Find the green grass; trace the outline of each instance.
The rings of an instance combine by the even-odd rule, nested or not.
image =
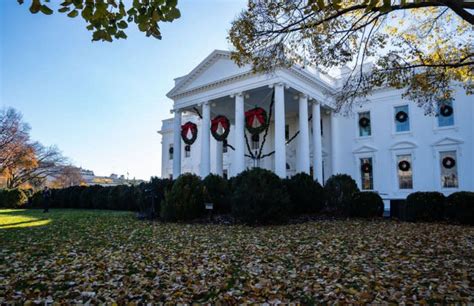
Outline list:
[[[0,210],[0,305],[8,302],[49,301],[66,303],[139,302],[213,302],[220,301],[230,303],[277,301],[311,303],[332,302],[417,302],[474,302],[474,228],[439,224],[417,224],[386,221],[323,221],[294,225],[262,227],[168,224],[140,221],[130,212],[53,209],[45,215],[41,210]]]

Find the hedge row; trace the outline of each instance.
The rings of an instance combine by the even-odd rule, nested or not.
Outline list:
[[[285,223],[289,218],[304,214],[318,214],[322,212],[340,216],[373,218],[383,216],[383,202],[378,194],[369,192],[359,192],[355,181],[347,175],[339,175],[331,177],[324,188],[310,176],[306,174],[298,174],[289,179],[281,179],[272,172],[264,169],[257,168],[245,171],[228,181],[216,175],[210,175],[201,181],[199,177],[191,174],[181,175],[175,182],[170,191],[165,194],[165,198],[161,207],[161,216],[164,221],[185,221],[203,217],[205,213],[205,202],[214,202],[214,210],[219,213],[229,213],[239,221],[248,224],[262,224]]]
[[[404,203],[405,213],[402,219],[413,222],[420,221],[426,222],[447,221],[457,222],[457,223],[474,225],[474,192],[457,192],[445,197],[442,193],[436,192],[416,192],[409,195]]]
[[[150,182],[135,186],[123,186],[107,187],[95,186],[85,187],[81,186],[52,190],[51,196],[45,199],[40,191],[30,197],[28,206],[32,207],[100,209],[127,210],[140,212],[140,216],[154,218],[159,216],[166,221],[188,221],[206,216],[205,203],[214,203],[214,214],[230,214],[236,219],[247,224],[285,223],[289,218],[304,214],[326,214],[342,217],[375,218],[383,216],[384,204],[378,193],[368,192],[360,192],[355,181],[348,175],[341,174],[333,176],[328,179],[324,188],[307,174],[299,174],[289,179],[281,179],[272,172],[258,168],[245,171],[229,180],[211,174],[202,181],[198,176],[190,174],[181,175],[176,181],[154,178]],[[474,193],[468,192],[455,193],[446,198],[443,194],[435,192],[415,192],[408,197],[404,206],[405,215],[404,219],[410,221],[441,221],[445,220],[468,224],[474,224]],[[26,204],[26,195],[18,190],[0,191],[0,207],[20,207]]]
[[[23,190],[17,189],[7,189],[1,190],[0,188],[0,207],[7,208],[20,208],[24,207],[28,200],[28,198],[27,194]]]

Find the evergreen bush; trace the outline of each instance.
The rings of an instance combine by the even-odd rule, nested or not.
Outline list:
[[[444,219],[445,208],[445,204],[446,198],[442,193],[438,192],[414,192],[407,197],[406,203],[406,207],[407,221],[424,221],[429,222],[436,221],[440,221]]]
[[[24,207],[28,200],[28,199],[26,195],[21,189],[16,188],[14,189],[8,189],[0,190],[0,207],[5,208],[20,208]]]
[[[203,181],[205,189],[205,201],[209,202],[214,204],[214,212],[222,214],[226,214],[231,212],[231,203],[230,205],[231,197],[231,193],[229,185],[227,180],[220,176],[213,174],[209,174]]]
[[[372,192],[357,192],[353,194],[350,212],[350,217],[369,218],[383,217],[384,208],[384,204],[382,199],[378,193]]]
[[[183,174],[177,178],[170,191],[165,193],[165,198],[161,206],[161,211],[160,215],[163,220],[168,221],[189,221],[203,216],[205,211],[204,204],[204,186],[200,178],[193,174]]]
[[[305,173],[299,173],[289,179],[287,179],[284,181],[288,191],[294,210],[294,214],[312,214],[320,212],[323,207],[324,201],[324,194],[322,186],[309,175]]]
[[[232,201],[232,214],[239,220],[247,224],[263,224],[280,223],[286,221],[292,211],[292,207],[289,195],[283,182],[277,175],[270,171],[258,168],[245,171],[239,174],[233,181],[232,190],[233,190]]]
[[[326,208],[328,212],[336,215],[344,216],[348,216],[350,213],[350,209],[354,193],[359,192],[359,188],[354,180],[351,176],[344,174],[338,174],[330,177],[326,182],[324,188],[325,200]]]
[[[474,225],[474,192],[456,192],[447,197],[446,202],[446,211],[448,219],[452,221],[464,224]]]

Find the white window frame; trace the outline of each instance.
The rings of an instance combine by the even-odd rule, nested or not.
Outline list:
[[[395,185],[396,189],[395,189],[398,193],[407,194],[407,195],[417,189],[415,161],[416,161],[415,153],[413,149],[399,149],[393,151],[392,156],[392,171]],[[410,155],[411,159],[412,181],[412,189],[404,189],[400,188],[398,173],[398,156],[402,155]]]
[[[450,126],[439,126],[438,116],[437,115],[433,116],[434,120],[433,121],[433,129],[436,133],[437,132],[448,130],[455,130],[457,131],[459,129],[457,124],[456,109],[455,105],[455,101],[454,100],[450,103],[452,103],[453,111],[453,116],[454,124]],[[438,109],[437,107],[437,111],[438,113]]]
[[[375,185],[376,180],[375,179],[375,158],[374,154],[360,154],[358,157],[358,177],[359,189],[362,191],[374,191],[376,190]],[[362,166],[361,159],[367,159],[369,158],[371,159],[372,171],[372,189],[363,189],[363,186],[361,168]]]
[[[403,103],[392,104],[392,109],[391,113],[392,113],[391,117],[392,133],[393,136],[404,135],[412,135],[413,133],[413,127],[411,119],[413,113],[412,108],[410,103],[405,102]],[[396,113],[395,108],[400,107],[402,106],[407,106],[408,108],[408,118],[410,129],[407,131],[398,132],[396,129],[396,122],[395,117]]]
[[[439,189],[444,192],[455,192],[461,190],[462,182],[463,182],[461,174],[462,165],[461,154],[459,147],[455,145],[448,145],[450,146],[436,147],[436,160],[437,185]],[[441,153],[445,152],[449,152],[454,150],[455,154],[455,157],[457,169],[458,183],[458,187],[454,187],[448,188],[442,186],[441,179],[442,172],[441,165]]]
[[[167,153],[168,161],[172,161],[175,157],[174,146],[173,144],[169,144]],[[169,151],[172,148],[173,149],[173,153],[171,155]],[[172,155],[172,158],[169,157]]]
[[[362,190],[361,171],[361,158],[372,158],[372,169],[373,189],[370,190],[366,189],[362,191],[378,191],[378,183],[377,178],[378,176],[376,171],[377,169],[375,166],[377,162],[376,153],[378,149],[368,145],[364,145],[359,148],[353,151],[354,163],[355,167],[356,167],[355,171],[352,176],[356,178],[356,182],[360,190]]]
[[[372,121],[372,111],[368,109],[362,109],[357,111],[355,121],[355,133],[356,131],[355,138],[357,140],[368,140],[373,138],[374,132]],[[369,136],[360,136],[360,133],[359,128],[360,130],[359,121],[359,117],[361,113],[367,113],[368,112],[370,117],[370,121],[371,133]]]

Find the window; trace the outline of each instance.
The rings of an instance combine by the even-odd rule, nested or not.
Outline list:
[[[360,112],[358,118],[359,132],[359,136],[362,137],[370,136],[371,134],[371,127],[370,112]]]
[[[169,156],[169,160],[173,160],[174,150],[173,145],[170,145],[169,148],[169,152],[168,150]]]
[[[401,106],[395,107],[395,131],[398,132],[405,132],[410,131],[410,130],[409,110],[408,105],[403,105],[405,106]]]
[[[441,127],[453,126],[454,124],[454,115],[453,102],[451,101],[441,101],[438,105],[438,115],[437,113],[438,121],[438,126]]]
[[[289,141],[287,140],[289,140],[289,135],[290,133],[289,129],[289,125],[285,125],[285,140]]]
[[[229,170],[225,169],[223,171],[223,177],[226,179],[228,179],[228,171]]]
[[[260,139],[259,138],[259,134],[254,134],[253,136],[252,134],[251,141],[252,139],[251,146],[252,150],[258,150],[259,148],[259,143]]]
[[[185,148],[185,157],[187,158],[191,156],[191,147],[190,145],[186,145]]]
[[[322,137],[324,133],[323,132],[323,121],[321,118],[320,123],[321,135]]]
[[[372,158],[361,158],[360,161],[361,182],[362,191],[363,190],[373,190],[373,175]]]
[[[411,155],[407,154],[408,155],[398,155],[397,158],[397,172],[399,187],[399,189],[412,189],[413,187],[413,176],[412,163],[412,159]]]
[[[456,151],[447,151],[445,152],[440,152],[440,158],[441,180],[441,184],[442,188],[458,188],[458,177],[457,170],[456,155]]]

